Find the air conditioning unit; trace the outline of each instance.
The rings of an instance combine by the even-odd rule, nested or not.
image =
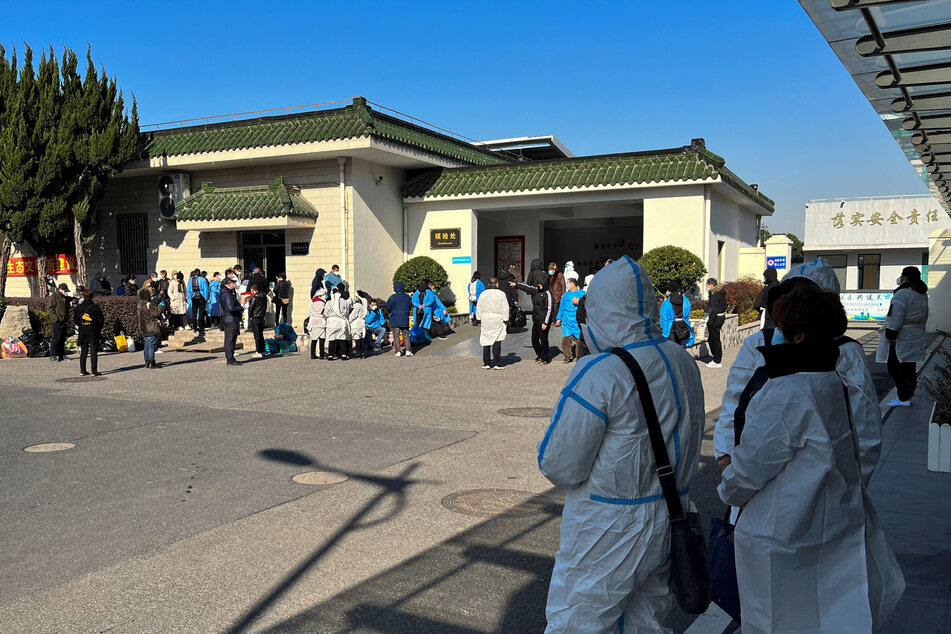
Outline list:
[[[161,217],[165,219],[173,219],[176,212],[176,204],[191,194],[190,177],[188,173],[175,173],[173,174],[164,174],[159,179],[158,186],[160,197],[159,201]]]

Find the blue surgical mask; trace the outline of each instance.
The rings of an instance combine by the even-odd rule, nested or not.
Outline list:
[[[782,333],[778,328],[774,330],[771,342],[773,346],[785,343],[784,342],[784,338]]]
[[[549,269],[548,274],[551,276],[553,276],[555,272],[556,271],[550,270]]]

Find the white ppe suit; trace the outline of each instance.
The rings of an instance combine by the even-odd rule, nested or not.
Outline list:
[[[483,291],[476,307],[476,319],[481,322],[480,339],[480,346],[490,346],[496,342],[502,341],[506,338],[507,324],[509,317],[509,303],[506,294],[498,288],[490,287]]]
[[[926,343],[925,328],[929,313],[928,298],[926,294],[918,292],[910,288],[902,288],[895,293],[890,303],[889,310],[883,324],[883,330],[880,343],[876,353],[876,363],[888,363],[890,344],[885,335],[884,329],[896,331],[895,352],[897,359],[900,363],[918,362],[924,358]]]
[[[722,501],[733,506],[746,505],[734,531],[736,564],[744,634],[774,633],[869,633],[881,626],[894,609],[904,589],[904,580],[865,490],[841,379],[834,370],[838,347],[832,342],[772,346],[765,355],[769,381],[751,400],[741,443],[731,451],[732,462],[725,470],[718,489]]]
[[[842,339],[840,343],[836,371],[848,388],[854,425],[857,432],[863,482],[867,484],[878,462],[881,453],[882,431],[881,413],[875,388],[862,345],[850,339]],[[732,454],[735,443],[735,421],[738,405],[745,390],[748,396],[761,386],[751,382],[758,368],[763,368],[765,361],[758,348],[765,344],[763,331],[751,335],[745,340],[729,373],[721,405],[721,410],[714,433],[714,454],[716,458]],[[839,292],[839,285],[833,269],[823,258],[816,258],[813,262],[796,266],[784,276],[783,281],[797,277],[804,277],[813,281],[825,290]],[[772,338],[772,344],[782,343],[782,336],[777,329]]]
[[[627,256],[597,273],[586,299],[588,319],[584,335],[593,354],[579,360],[558,400],[550,424],[539,447],[539,469],[555,485],[566,490],[559,549],[554,566],[546,611],[549,633],[667,632],[660,624],[672,601],[668,590],[670,533],[667,509],[655,469],[656,465],[636,386],[624,362],[609,352],[614,347],[623,347],[635,357],[646,375],[685,507],[688,486],[697,469],[704,418],[703,390],[696,363],[681,346],[664,338],[658,324],[656,294],[645,272]]]

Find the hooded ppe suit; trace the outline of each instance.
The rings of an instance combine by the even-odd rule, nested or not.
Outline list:
[[[835,370],[838,348],[833,341],[762,347],[769,380],[750,401],[741,443],[731,450],[732,463],[725,469],[718,489],[722,501],[733,506],[746,505],[735,526],[735,555],[744,634],[813,632],[844,633],[872,632],[881,626],[894,609],[904,589],[904,579],[863,487],[860,463],[841,380]]]
[[[854,424],[857,432],[863,480],[867,484],[880,457],[882,436],[881,413],[875,388],[862,345],[850,339],[843,338],[840,342],[836,371],[848,388]],[[745,340],[729,373],[722,401],[721,410],[714,434],[714,453],[717,458],[732,454],[735,444],[735,422],[737,417],[749,421],[747,407],[750,399],[763,384],[766,378],[763,370],[754,378],[757,370],[766,364],[759,348],[765,344],[765,335],[770,334],[772,344],[782,343],[782,336],[778,330],[757,332]],[[793,267],[784,277],[783,281],[797,277],[804,277],[813,281],[823,289],[838,292],[839,286],[834,270],[823,258],[816,258],[813,262]]]
[[[627,255],[598,273],[587,296],[588,319],[585,336],[595,354],[580,359],[560,396],[539,449],[539,469],[553,484],[566,490],[560,541],[547,601],[548,632],[666,632],[660,623],[669,607],[669,522],[637,389],[625,363],[608,351],[617,346],[624,347],[637,359],[647,378],[678,484],[687,506],[687,490],[697,467],[704,417],[703,389],[696,363],[682,347],[662,337],[657,320],[656,294],[645,272]]]
[[[888,363],[890,340],[894,341],[897,360],[901,363],[917,362],[923,360],[926,346],[925,328],[929,313],[927,291],[927,286],[920,280],[914,283],[902,285],[895,293],[891,301],[887,315],[884,321],[884,330],[876,355],[876,363]],[[889,331],[898,334],[889,338]]]

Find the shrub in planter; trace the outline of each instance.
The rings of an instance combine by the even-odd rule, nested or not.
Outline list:
[[[935,408],[932,422],[940,425],[947,424],[951,425],[951,354],[942,346],[938,352],[938,357],[932,376],[924,381],[925,392],[935,401]]]
[[[393,277],[393,283],[402,282],[409,293],[413,292],[423,280],[428,280],[434,283],[437,290],[441,289],[448,284],[448,275],[445,269],[432,258],[425,256],[418,256],[408,260],[397,269]]]
[[[751,276],[744,276],[735,281],[725,283],[726,296],[727,304],[733,308],[732,312],[742,315],[754,310],[753,305],[756,297],[763,288],[763,284],[756,278]]]
[[[699,257],[685,249],[671,245],[667,245],[652,249],[643,255],[638,261],[649,277],[655,289],[659,295],[663,295],[669,281],[678,281],[685,293],[694,293],[707,271]]]
[[[742,326],[749,323],[758,322],[760,319],[760,312],[755,310],[751,310],[738,314],[738,325]]]
[[[129,336],[141,340],[141,334],[138,327],[137,310],[138,298],[119,296],[97,297],[94,301],[99,305],[103,312],[104,320],[103,336],[107,337],[123,331]],[[51,322],[50,315],[46,308],[46,298],[5,298],[8,305],[28,306],[32,328],[42,339],[49,339],[51,335]],[[75,331],[71,315],[67,322],[67,335],[72,335]]]

